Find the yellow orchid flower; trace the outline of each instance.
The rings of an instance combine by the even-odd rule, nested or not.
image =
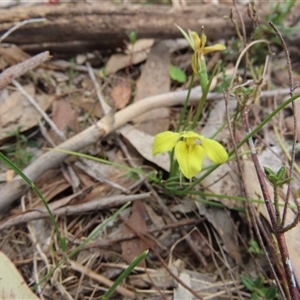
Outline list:
[[[186,131],[178,133],[169,131],[165,131],[156,135],[154,139],[153,150],[153,155],[155,155],[164,152],[171,151],[175,146],[175,155],[182,173],[186,178],[190,179],[201,171],[202,166],[205,155],[213,162],[219,164],[226,162],[228,158],[228,155],[224,147],[219,143],[213,139],[209,139],[192,131]]]
[[[192,31],[188,30],[188,35],[181,27],[177,26],[187,41],[188,41],[194,52],[194,54],[192,60],[192,67],[195,74],[198,74],[199,70],[201,67],[201,61],[205,55],[211,52],[220,51],[226,50],[226,46],[222,44],[216,44],[212,46],[205,46],[206,44],[207,38],[205,34],[203,33],[203,29],[202,27],[201,37],[194,31]]]
[[[189,35],[193,41],[194,46],[193,51],[194,49],[194,54],[192,58],[192,67],[195,74],[198,74],[199,70],[201,67],[201,61],[205,55],[211,52],[219,51],[223,51],[227,48],[222,44],[216,44],[212,46],[209,46],[205,47],[207,38],[205,34],[202,32],[200,38],[197,33],[193,31],[189,31]]]

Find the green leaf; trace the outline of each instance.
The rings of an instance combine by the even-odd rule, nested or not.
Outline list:
[[[264,278],[261,274],[256,278],[256,280],[254,282],[254,286],[257,288],[261,288],[263,285],[265,279]]]
[[[63,252],[66,252],[67,248],[67,239],[65,237],[61,237],[61,241],[60,242],[61,248]]]
[[[268,288],[265,294],[265,299],[274,299],[277,295],[277,288],[276,286],[272,286]]]
[[[287,168],[284,164],[278,171],[276,175],[277,175],[278,180],[282,180],[285,176],[286,174]]]
[[[276,176],[275,172],[271,169],[267,167],[264,166],[263,168],[264,168],[265,173],[267,176],[272,175]]]
[[[171,79],[175,81],[177,81],[181,83],[185,83],[186,81],[186,74],[179,68],[175,66],[171,65],[169,69],[169,74]]]
[[[253,291],[254,286],[254,282],[253,281],[250,277],[243,275],[240,276],[242,282],[246,288],[250,291]]]
[[[263,254],[263,252],[261,248],[259,247],[258,243],[254,240],[250,240],[249,242],[249,246],[248,250],[253,253],[259,254]]]
[[[128,37],[131,44],[135,44],[135,43],[137,40],[137,31],[133,30],[131,31],[126,33]]]
[[[251,296],[250,300],[258,300],[259,299],[257,293],[256,294],[255,292],[251,294]]]

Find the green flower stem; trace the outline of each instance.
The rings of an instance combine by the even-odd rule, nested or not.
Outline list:
[[[174,147],[170,153],[170,168],[169,177],[175,177],[177,173],[179,165],[178,164],[177,160],[175,159],[174,158],[174,150],[175,152]]]
[[[208,78],[207,73],[206,64],[204,56],[201,56],[201,58],[199,58],[199,71],[198,76],[201,87],[202,93],[197,109],[196,114],[193,120],[192,127],[193,130],[196,126],[197,122],[198,122],[202,112],[205,102],[207,98],[208,93],[210,84],[208,84]]]
[[[186,113],[189,101],[192,88],[194,84],[194,78],[195,80],[194,73],[193,72],[191,79],[190,85],[189,86],[188,91],[184,105],[181,111],[179,121],[177,126],[176,131],[177,132],[181,131],[180,128],[182,125],[185,118]]]
[[[201,70],[199,73],[199,78],[201,86],[202,91],[202,95],[197,108],[196,114],[193,120],[193,122],[191,127],[193,130],[196,126],[198,121],[199,121],[205,102],[207,98],[208,93],[213,79],[216,74],[220,64],[218,63],[215,67],[213,71],[209,81],[207,83],[207,72],[206,74],[206,78],[203,73],[203,80],[201,77]],[[203,68],[204,68],[206,73],[206,66],[204,57],[203,56],[204,65],[200,67]],[[204,86],[201,82],[205,82],[205,89]]]
[[[202,93],[206,90],[208,82],[207,70],[206,66],[206,62],[204,56],[205,55],[200,55],[200,57],[198,59],[199,67],[199,71],[198,75],[200,84],[201,85]]]

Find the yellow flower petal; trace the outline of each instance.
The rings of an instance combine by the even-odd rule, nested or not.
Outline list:
[[[189,31],[189,34],[190,36],[193,41],[193,50],[196,51],[200,49],[201,45],[201,40],[198,35],[195,31]]]
[[[216,45],[205,47],[203,50],[203,55],[204,55],[208,53],[218,51],[222,51],[226,49],[226,48],[227,47],[222,44],[214,44]]]
[[[205,49],[206,42],[207,38],[205,34],[202,32],[201,37],[201,51],[202,53],[203,49]]]
[[[223,146],[218,142],[212,139],[202,138],[201,139],[201,143],[206,155],[207,155],[210,160],[218,164],[226,162],[228,159],[228,154]]]
[[[186,142],[182,141],[180,141],[176,144],[175,149],[175,155],[182,173],[185,177],[189,179],[191,178],[201,171],[205,153],[202,147],[198,145],[194,145],[189,147]]]
[[[180,134],[175,132],[167,131],[166,131],[156,135],[154,139],[153,150],[153,155],[154,155],[172,150],[172,148],[174,148],[177,142],[180,137]]]
[[[194,74],[197,75],[199,70],[198,54],[195,52],[192,57],[192,63],[191,63]]]

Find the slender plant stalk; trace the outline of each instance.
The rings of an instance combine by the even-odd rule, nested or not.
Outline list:
[[[294,300],[300,300],[300,295],[297,289],[296,281],[294,276],[287,246],[284,235],[284,233],[280,231],[281,227],[281,224],[278,224],[278,216],[276,215],[276,211],[272,203],[272,200],[269,194],[267,186],[265,179],[265,175],[262,169],[261,169],[257,154],[252,137],[250,137],[248,142],[251,150],[252,159],[254,163],[257,175],[260,185],[262,193],[265,203],[270,219],[273,231],[275,235],[277,241],[283,267],[285,271],[285,274],[291,299]],[[246,131],[249,135],[250,129],[248,117],[248,111],[245,111],[244,116],[244,120]]]
[[[272,28],[276,34],[280,41],[280,42],[285,54],[287,65],[288,76],[289,80],[290,96],[292,97],[294,94],[294,90],[295,90],[293,77],[291,61],[289,56],[289,52],[284,40],[280,32],[272,22],[269,22],[269,24]],[[290,166],[287,176],[290,177],[292,176],[294,166],[295,162],[295,157],[297,138],[297,125],[296,108],[296,104],[293,100],[292,105],[294,128],[293,140],[292,149],[291,159],[289,164]],[[291,182],[289,182],[287,188],[284,211],[283,210],[281,228],[284,228],[287,211],[287,209],[291,192]],[[299,222],[299,214],[297,217]]]

